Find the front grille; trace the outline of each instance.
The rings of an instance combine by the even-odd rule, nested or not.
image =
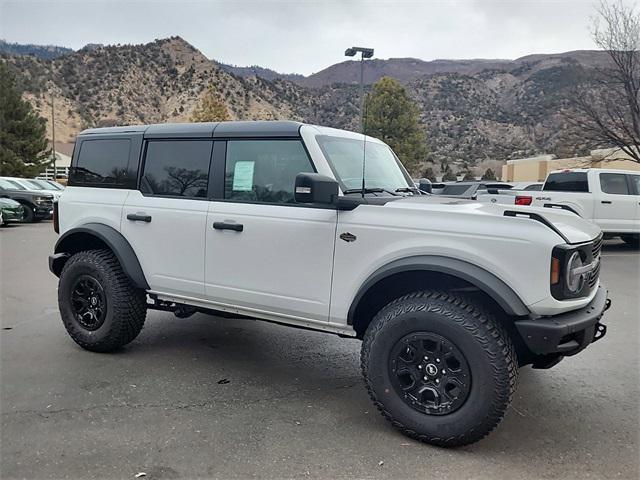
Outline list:
[[[592,271],[589,276],[588,283],[591,290],[594,287],[598,281],[600,269],[600,254],[603,243],[603,235],[601,234],[598,238],[594,240],[591,251],[592,253],[592,261],[597,261],[596,267]]]

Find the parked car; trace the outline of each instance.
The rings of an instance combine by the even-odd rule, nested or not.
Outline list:
[[[21,204],[16,201],[4,196],[0,196],[0,225],[3,226],[10,222],[17,222],[22,221],[24,213],[24,209]]]
[[[0,178],[0,196],[8,197],[20,203],[24,209],[23,221],[27,223],[40,221],[44,219],[51,218],[53,211],[53,195],[48,193],[43,193],[39,191],[28,190],[19,183],[4,178]]]
[[[525,191],[539,191],[543,188],[544,182],[509,182],[512,186],[512,190]]]
[[[21,179],[35,187],[39,187],[39,189],[55,192],[61,192],[65,189],[63,186],[56,182],[48,180],[34,179]]]
[[[42,193],[48,195],[52,195],[54,201],[57,201],[61,193],[61,191],[47,184],[44,185],[39,183],[35,180],[15,177],[0,177],[1,178],[8,181],[19,184],[19,185],[28,190]]]
[[[533,195],[532,205],[569,211],[598,225],[607,237],[619,236],[625,242],[636,247],[640,247],[640,172],[610,169],[569,169],[551,172],[546,180],[542,191]]]
[[[58,278],[58,304],[64,326],[73,340],[88,351],[109,352],[128,344],[141,332],[148,308],[172,311],[181,318],[197,312],[258,319],[362,339],[361,367],[370,396],[385,417],[405,435],[439,446],[467,445],[484,437],[500,423],[514,394],[519,365],[549,368],[566,356],[575,355],[607,333],[601,319],[609,304],[607,289],[599,281],[601,229],[571,213],[544,208],[523,209],[420,194],[400,162],[385,142],[372,138],[355,133],[294,122],[225,122],[101,128],[82,131],[77,137],[68,186],[56,206],[54,228],[61,234],[49,259],[49,268]]]
[[[500,189],[512,189],[511,185],[507,183],[493,182],[468,182],[462,181],[460,182],[446,184],[442,190],[438,194],[441,196],[465,199],[477,199],[477,196],[486,192],[491,189],[495,190]]]

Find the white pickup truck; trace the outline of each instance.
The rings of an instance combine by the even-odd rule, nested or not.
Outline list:
[[[600,226],[606,237],[620,236],[626,243],[637,247],[640,243],[640,172],[608,169],[570,169],[550,172],[542,190],[532,195],[532,205],[535,206],[568,210]]]
[[[636,247],[640,246],[640,172],[608,169],[568,169],[550,172],[541,191],[524,191],[516,188],[510,189],[489,190],[485,193],[477,196],[477,201],[486,203],[544,207],[569,211],[598,225],[607,237],[619,236],[627,243]]]

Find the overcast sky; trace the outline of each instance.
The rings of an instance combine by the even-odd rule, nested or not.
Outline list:
[[[312,73],[343,60],[344,48],[354,45],[373,47],[377,58],[415,57],[427,60],[443,58],[515,58],[533,53],[553,53],[594,47],[589,34],[590,17],[594,15],[596,2],[591,0],[447,0],[397,1],[331,0],[325,1],[293,0],[224,0],[194,1],[138,0],[120,1],[98,0],[0,0],[0,37],[11,42],[61,45],[77,49],[88,43],[143,43],[174,35],[180,35],[210,58],[238,65],[261,65],[282,72]]]

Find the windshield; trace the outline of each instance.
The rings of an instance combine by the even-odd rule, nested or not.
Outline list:
[[[363,155],[363,141],[349,138],[329,136],[318,136],[317,140],[328,162],[341,185],[343,190],[362,189]],[[380,188],[393,192],[398,189],[415,188],[413,184],[409,182],[409,178],[404,169],[390,148],[386,145],[375,142],[366,142],[365,187],[375,189]]]
[[[0,188],[6,189],[9,190],[26,190],[26,188],[25,188],[16,182],[10,180],[0,179]]]
[[[25,179],[24,182],[32,186],[33,188],[41,190],[53,190],[51,191],[57,190],[56,188],[44,181],[42,181],[34,179]]]

